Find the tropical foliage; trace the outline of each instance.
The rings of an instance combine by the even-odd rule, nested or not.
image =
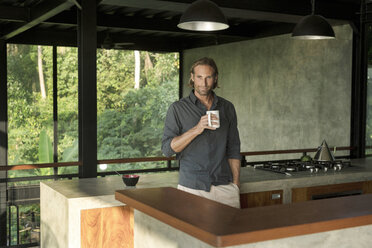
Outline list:
[[[98,159],[130,158],[152,156],[161,156],[160,147],[160,142],[166,111],[170,103],[178,99],[178,54],[172,53],[159,53],[141,52],[140,62],[141,66],[139,88],[135,88],[134,75],[135,60],[133,51],[106,50],[100,49],[97,52],[97,100],[98,128],[97,133]],[[9,123],[9,164],[53,162],[52,147],[53,139],[53,70],[52,47],[43,47],[9,44],[8,49],[8,101]],[[78,91],[77,48],[60,47],[57,51],[58,133],[58,161],[78,161]],[[12,172],[10,176],[40,175],[52,173],[52,170],[32,170],[34,171]],[[142,165],[117,165],[110,167],[116,170],[128,168],[132,169]],[[44,86],[46,90],[46,96],[42,97],[41,90]],[[63,173],[68,173],[69,167],[59,171]],[[41,82],[40,69],[43,75],[43,82]],[[42,64],[38,63],[41,58]]]
[[[8,165],[53,162],[56,158],[59,162],[78,161],[78,54],[76,48],[57,47],[57,88],[53,90],[53,47],[8,44],[8,129]],[[97,49],[97,133],[98,159],[132,158],[136,157],[161,156],[160,143],[166,111],[170,103],[178,99],[178,80],[179,62],[177,53],[162,53],[140,52],[140,60],[135,59],[134,51],[105,50]],[[17,218],[20,222],[20,243],[25,243],[37,241],[38,228],[40,220],[40,210],[38,204],[19,206],[20,215],[15,217],[15,207],[9,208],[8,217],[14,220],[9,224],[11,232],[10,244],[16,244]],[[19,177],[49,175],[54,174],[54,169],[34,169],[32,170],[9,171],[8,177]],[[140,168],[164,166],[163,162],[157,163],[138,163],[110,165],[109,170],[142,169]],[[77,167],[65,167],[57,169],[59,174],[77,173]],[[53,98],[53,91],[57,91],[57,121],[53,116],[54,107]],[[135,83],[135,62],[140,64],[140,81]],[[58,143],[54,141],[54,126],[57,122],[57,130]],[[27,184],[23,183],[10,183],[9,187],[15,184]],[[30,185],[38,181],[30,181]],[[58,152],[54,154],[55,146]]]

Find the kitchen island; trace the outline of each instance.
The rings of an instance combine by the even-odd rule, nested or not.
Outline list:
[[[276,247],[302,247],[306,248],[319,247],[370,247],[370,236],[372,232],[372,195],[370,194],[297,203],[265,207],[245,209],[237,209],[172,188],[158,188],[122,190],[116,192],[116,199],[122,201],[135,209],[134,216],[135,221],[134,234],[134,247],[140,248],[151,247],[191,247],[195,248],[226,247],[253,248]]]
[[[81,240],[82,234],[86,234],[86,230],[92,228],[92,223],[100,216],[102,225],[106,225],[105,220],[109,217],[101,218],[108,213],[100,211],[103,210],[113,210],[119,216],[123,216],[133,223],[133,210],[131,210],[122,202],[115,200],[114,193],[117,190],[121,190],[126,188],[119,176],[110,176],[112,177],[46,182],[41,183],[41,247],[89,247],[90,242],[107,242],[111,239],[114,242],[120,242],[119,236],[113,232],[104,240],[99,241],[99,233],[90,236],[84,235],[84,237],[93,237],[95,240]],[[372,180],[372,160],[366,159],[354,160],[352,164],[357,166],[344,171],[324,173],[312,174],[305,172],[301,172],[292,176],[285,176],[285,175],[256,170],[250,167],[242,168],[241,177],[241,193],[256,192],[279,189],[283,190],[283,203],[290,203],[292,197],[291,193],[293,188],[356,182]],[[143,189],[165,187],[176,187],[178,180],[178,172],[168,172],[166,173],[161,173],[142,175],[136,189]],[[91,222],[84,222],[83,216],[91,217],[93,215],[96,219]],[[120,226],[124,223],[108,223],[111,227]],[[135,209],[134,214],[134,228],[136,228],[135,220],[139,213]],[[125,211],[117,210],[126,207]],[[113,218],[114,221],[121,218]]]

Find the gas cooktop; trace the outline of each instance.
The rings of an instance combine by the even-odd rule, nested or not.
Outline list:
[[[332,171],[340,171],[347,167],[351,167],[351,164],[349,160],[336,160],[332,161],[298,161],[276,162],[265,162],[258,164],[254,165],[255,170],[256,169],[274,172],[284,174],[290,176],[294,173],[303,171],[307,171],[311,173],[327,172]]]

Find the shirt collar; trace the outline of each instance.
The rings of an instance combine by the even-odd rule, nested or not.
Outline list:
[[[213,99],[213,101],[211,109],[212,109],[216,106],[217,106],[218,101],[218,97],[214,92],[213,90],[212,92],[214,101]],[[195,105],[197,101],[198,100],[194,93],[194,90],[192,90],[189,97],[190,97],[190,99]]]

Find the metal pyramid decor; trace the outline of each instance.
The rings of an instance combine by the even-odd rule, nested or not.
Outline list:
[[[314,160],[319,161],[334,161],[335,159],[328,146],[325,140],[324,139],[321,145],[322,146],[319,146],[317,151],[314,157]]]

